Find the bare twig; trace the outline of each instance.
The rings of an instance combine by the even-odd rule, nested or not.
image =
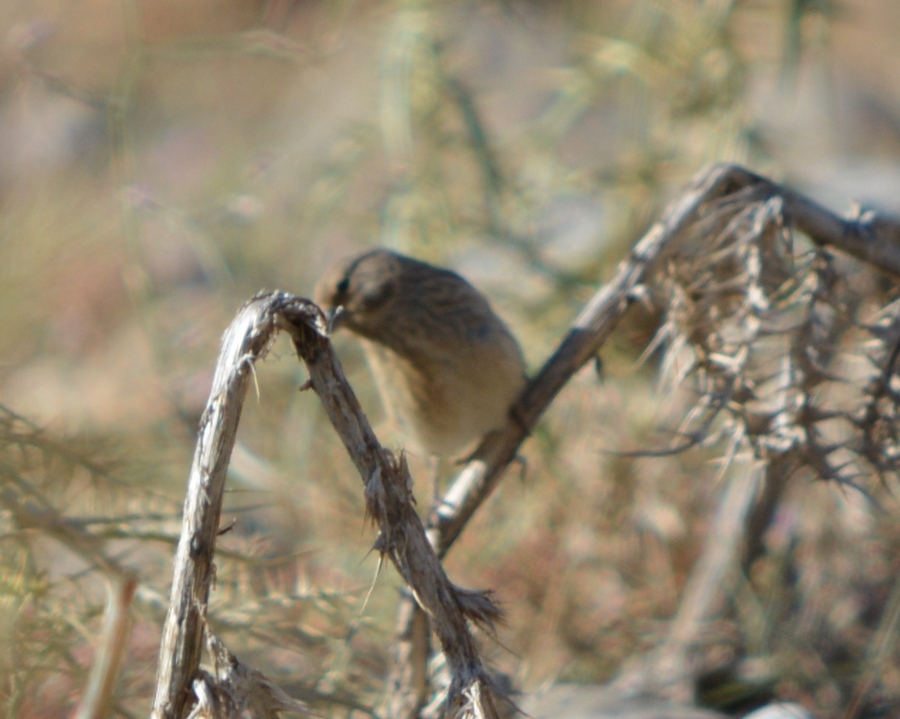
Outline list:
[[[439,563],[478,507],[493,490],[505,468],[550,402],[574,373],[593,358],[633,302],[656,289],[653,272],[691,257],[691,250],[721,259],[745,261],[744,274],[721,278],[710,276],[711,285],[726,290],[747,281],[751,338],[771,330],[762,325],[772,294],[778,290],[779,240],[793,228],[807,233],[814,243],[836,247],[891,274],[900,275],[900,228],[892,220],[869,213],[844,221],[804,197],[738,167],[721,165],[704,170],[656,223],[577,318],[560,345],[517,402],[505,429],[487,438],[429,518],[428,538],[412,505],[411,483],[403,455],[398,458],[380,446],[343,376],[328,339],[325,320],[313,303],[280,293],[261,294],[245,306],[226,334],[189,479],[182,535],[177,549],[171,603],[163,634],[154,717],[182,718],[198,669],[205,609],[214,572],[213,560],[225,475],[253,362],[263,355],[277,330],[287,330],[309,370],[311,387],[317,392],[363,480],[368,513],[380,528],[376,548],[391,559],[431,618],[452,673],[447,705],[453,716],[499,716],[494,699],[501,696],[480,661],[466,619],[489,627],[499,612],[485,593],[461,591],[448,580]],[[785,422],[815,422],[818,415],[808,412],[757,419],[748,409],[740,418],[746,423],[744,438],[762,452],[804,451],[830,479],[840,471],[829,464],[830,447],[811,431],[808,447],[789,442]],[[747,345],[738,344],[733,354],[715,349],[696,369],[708,392],[734,400],[747,391],[739,382]],[[420,668],[409,665],[416,653],[399,644],[387,716],[413,717],[423,700]],[[809,382],[799,390],[806,398],[827,376],[812,359],[804,358],[795,347],[792,358]],[[690,634],[715,604],[707,597],[696,603],[677,638],[681,647],[690,645]],[[409,598],[401,609],[400,637],[410,641],[417,618]],[[709,571],[716,577],[734,552],[737,540],[723,547]],[[804,328],[815,332],[819,321],[814,310]],[[736,513],[744,517],[751,507],[742,499]],[[707,404],[721,412],[724,402]],[[669,327],[677,332],[677,317]],[[710,419],[699,412],[698,422]]]
[[[580,368],[593,359],[633,301],[639,297],[641,284],[666,245],[686,240],[705,203],[725,195],[732,189],[727,175],[709,171],[699,175],[690,188],[668,208],[662,219],[653,226],[619,266],[613,279],[598,291],[576,319],[558,348],[527,386],[502,432],[488,436],[433,511],[428,522],[429,536],[440,556],[444,556],[474,513],[498,484],[504,470],[515,457],[522,442],[558,392]],[[395,663],[390,684],[396,690],[388,700],[386,713],[394,717],[413,717],[418,710],[414,694],[403,685],[403,677],[416,674],[400,664]],[[395,659],[415,654],[404,646],[404,637],[412,633],[405,625],[398,634]],[[401,606],[400,612],[414,621],[415,610]]]
[[[751,258],[751,268],[760,275],[744,280],[765,293],[781,276],[766,274],[773,264],[771,254],[781,235],[795,229],[805,233],[816,245],[831,246],[895,276],[900,276],[900,222],[870,211],[844,220],[804,196],[735,165],[714,165],[697,174],[689,188],[671,203],[661,219],[644,236],[609,281],[584,308],[554,354],[526,388],[503,432],[488,437],[433,511],[429,520],[429,537],[443,557],[481,503],[489,496],[525,437],[566,381],[597,353],[635,298],[651,291],[645,284],[653,271],[671,261],[678,264],[680,252],[687,256],[719,253],[726,257],[733,251],[730,238],[742,232],[749,243],[759,236],[772,236]],[[678,645],[681,657],[700,623],[715,604],[710,597],[697,598],[703,591],[712,592],[709,577],[722,576],[726,562],[732,561],[740,539],[737,535],[714,553],[715,566],[707,567],[708,576],[693,579],[690,603],[669,648]],[[403,646],[403,637],[410,635],[409,624],[400,624],[392,685],[396,690],[387,705],[390,716],[411,717],[417,713],[416,695],[403,686],[403,678],[418,675],[400,664],[415,652]],[[757,497],[733,487],[735,497],[722,503],[719,521],[727,523],[751,513]],[[400,614],[413,621],[415,612],[403,606]],[[712,356],[712,361],[738,361],[722,356]],[[712,418],[703,415],[700,422],[709,427]],[[756,321],[751,332],[766,330]],[[730,397],[742,387],[733,387],[724,396]],[[710,402],[710,407],[721,408],[724,402]],[[755,482],[745,481],[740,486],[753,487]],[[674,656],[667,650],[660,657]],[[811,375],[810,383],[821,380]],[[721,248],[713,244],[722,238]]]
[[[413,505],[412,482],[403,455],[398,459],[380,446],[343,373],[322,325],[310,323],[306,308],[287,305],[281,311],[298,353],[308,367],[311,386],[317,393],[365,483],[367,511],[381,529],[375,548],[390,558],[412,591],[418,603],[430,616],[452,675],[447,700],[449,716],[498,716],[494,699],[503,699],[483,667],[465,618],[490,629],[500,613],[487,594],[459,589],[449,581],[428,539]]]
[[[175,557],[173,582],[169,607],[161,642],[156,691],[152,716],[156,719],[182,719],[190,695],[190,688],[198,670],[202,643],[203,619],[214,574],[213,560],[227,469],[246,392],[251,380],[253,363],[264,354],[275,333],[270,296],[260,296],[245,305],[224,335],[209,400],[201,421],[198,440],[188,482],[181,535]]]
[[[176,555],[172,593],[161,648],[154,718],[183,717],[192,687],[215,704],[215,697],[204,689],[210,682],[194,684],[198,671],[205,613],[214,570],[213,559],[226,471],[254,361],[262,357],[278,330],[288,331],[309,371],[309,384],[317,393],[364,481],[368,512],[381,530],[375,547],[390,558],[433,621],[453,676],[447,700],[451,716],[498,717],[493,701],[500,696],[484,669],[467,624],[467,618],[489,628],[500,613],[485,593],[461,590],[449,581],[428,541],[413,506],[410,477],[403,456],[398,459],[379,444],[343,374],[327,334],[327,324],[320,309],[307,300],[282,293],[262,293],[246,304],[225,334],[209,401],[203,417],[188,486],[182,532]]]
[[[445,554],[476,510],[496,487],[504,469],[515,457],[521,443],[557,394],[575,373],[594,358],[632,303],[639,297],[642,282],[664,248],[687,240],[699,215],[707,203],[727,195],[732,189],[730,175],[722,172],[708,171],[698,175],[690,188],[669,207],[660,221],[653,225],[618,268],[613,278],[597,292],[578,316],[557,349],[527,386],[513,410],[510,420],[502,431],[488,437],[439,503],[429,522],[429,530],[441,557]]]
[[[104,719],[111,715],[116,684],[130,634],[131,622],[131,604],[138,583],[134,576],[126,576],[108,577],[108,598],[102,637],[102,643],[98,648],[86,690],[75,715],[75,719]]]

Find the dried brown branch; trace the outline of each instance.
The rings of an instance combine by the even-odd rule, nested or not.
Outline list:
[[[375,547],[389,557],[432,619],[453,676],[447,700],[451,716],[498,716],[493,702],[501,698],[483,667],[467,623],[467,618],[489,628],[500,613],[487,594],[459,589],[450,582],[425,535],[424,529],[413,507],[412,484],[405,461],[381,447],[344,376],[330,342],[323,313],[310,301],[282,293],[263,293],[248,302],[225,333],[208,405],[203,417],[188,486],[181,539],[177,548],[170,606],[162,638],[154,717],[183,717],[193,686],[196,698],[214,708],[218,706],[212,680],[194,684],[198,671],[205,613],[214,572],[213,561],[225,476],[254,362],[263,356],[278,330],[288,331],[309,371],[309,385],[317,392],[364,482],[367,510],[381,531]],[[242,699],[228,693],[230,705],[241,706]]]
[[[487,438],[437,507],[428,524],[440,555],[444,555],[481,503],[490,495],[508,463],[515,457],[520,444],[560,390],[576,372],[595,356],[634,300],[642,296],[646,275],[655,264],[676,258],[679,249],[686,249],[700,229],[708,237],[715,228],[706,225],[718,216],[721,225],[733,220],[744,210],[760,206],[777,217],[783,226],[794,226],[818,244],[832,246],[892,274],[900,276],[900,222],[870,211],[851,219],[841,219],[808,198],[735,165],[714,165],[699,172],[689,187],[669,205],[661,220],[653,225],[618,268],[613,278],[598,291],[578,316],[556,351],[529,383],[514,410],[514,415],[502,432]],[[688,253],[708,259],[706,243]],[[751,215],[748,219],[759,221],[766,218]]]
[[[431,618],[452,675],[446,706],[452,716],[500,716],[495,700],[501,697],[481,663],[466,620],[489,626],[499,613],[486,593],[462,591],[449,582],[439,562],[492,489],[534,424],[571,376],[594,357],[634,300],[658,304],[665,317],[658,340],[668,353],[664,366],[681,366],[673,381],[695,380],[701,398],[685,429],[694,422],[706,432],[720,412],[735,425],[735,436],[760,459],[779,457],[786,467],[811,466],[820,476],[852,483],[855,462],[867,462],[879,472],[894,472],[900,456],[895,435],[883,429],[894,418],[896,393],[889,373],[879,373],[852,410],[821,404],[836,384],[828,369],[854,307],[838,302],[834,271],[826,254],[795,255],[792,230],[801,230],[816,244],[838,248],[889,273],[900,275],[897,223],[870,212],[845,221],[799,195],[735,166],[716,166],[705,170],[650,230],[575,321],[559,347],[524,392],[503,432],[487,437],[430,518],[428,539],[412,505],[411,482],[405,462],[380,446],[342,374],[319,309],[307,301],[279,293],[259,295],[244,308],[226,333],[190,476],[182,535],[178,546],[170,609],[163,635],[154,717],[183,717],[198,670],[205,609],[214,572],[213,557],[226,469],[252,367],[280,328],[289,332],[310,373],[310,386],[317,392],[364,482],[367,510],[381,531],[375,547],[391,559]],[[422,686],[423,667],[414,665],[416,612],[409,599],[401,609],[400,638],[385,715],[397,717],[415,716],[427,695]],[[713,607],[714,582],[699,577],[673,644],[683,656],[696,628]],[[886,339],[900,336],[896,310],[865,327],[852,320],[848,325],[877,337],[881,356],[887,356]],[[720,577],[741,539],[738,534],[710,557],[707,576]],[[749,492],[737,492],[742,499],[723,504],[722,521],[754,512]],[[836,450],[849,431],[851,458]],[[671,362],[675,351],[691,353],[690,362]],[[836,418],[844,422],[838,430],[824,426]]]
[[[596,356],[605,341],[633,302],[641,297],[643,280],[667,245],[685,241],[705,204],[728,193],[731,187],[728,177],[715,172],[700,174],[687,192],[668,208],[662,219],[652,227],[619,266],[613,279],[600,289],[577,317],[558,348],[528,385],[513,410],[510,420],[502,431],[487,437],[429,517],[429,536],[441,557],[447,552],[477,509],[493,491],[509,463],[514,460],[521,444],[555,396],[577,371]],[[404,685],[404,678],[416,674],[403,664],[404,658],[416,654],[403,637],[411,635],[410,626],[402,626],[397,636],[391,686],[396,689],[388,699],[384,712],[393,717],[414,717],[418,711],[416,694]],[[415,610],[402,606],[400,612],[414,621]]]
[[[751,458],[742,471],[729,477],[708,533],[710,537],[689,581],[667,640],[638,670],[625,672],[617,684],[684,700],[692,698],[702,625],[719,611],[734,582],[736,567],[747,568],[756,557],[789,480],[801,469],[819,478],[858,487],[856,478],[869,475],[881,477],[898,472],[896,434],[883,431],[896,414],[896,392],[890,388],[892,371],[881,369],[896,340],[897,308],[880,295],[869,267],[832,257],[823,247],[836,248],[884,273],[899,274],[898,222],[869,212],[844,221],[806,198],[737,167],[712,169],[731,178],[734,186],[732,196],[712,201],[691,245],[667,247],[667,261],[652,282],[656,304],[665,317],[658,342],[669,346],[664,367],[682,366],[669,380],[677,384],[690,376],[700,394],[686,433],[721,420],[720,433],[731,437],[734,449]],[[877,338],[862,363],[861,349],[867,333]],[[858,318],[869,311],[880,319],[868,328]],[[794,231],[804,232],[814,245],[803,248]]]
[[[499,616],[499,611],[486,593],[461,590],[449,581],[428,539],[413,505],[412,482],[404,457],[398,458],[380,446],[343,373],[322,325],[312,323],[305,308],[281,307],[285,329],[292,335],[297,352],[307,365],[311,386],[320,397],[327,413],[364,481],[367,511],[381,530],[375,548],[391,559],[420,605],[429,615],[453,676],[446,699],[449,716],[498,716],[494,702],[506,700],[497,690],[482,664],[467,624],[467,618],[488,629]],[[322,321],[320,312],[316,319]]]
[[[759,452],[797,450],[798,422],[812,422],[815,416],[803,409],[824,380],[847,314],[834,311],[833,274],[825,257],[809,264],[816,279],[805,280],[793,251],[792,230],[806,234],[814,244],[836,248],[891,275],[900,276],[900,222],[869,211],[844,220],[802,195],[735,165],[716,165],[699,172],[688,189],[671,203],[661,220],[648,231],[605,286],[589,302],[550,359],[528,385],[503,432],[488,437],[431,514],[428,535],[443,557],[472,515],[493,490],[530,429],[569,378],[595,356],[635,298],[655,304],[667,315],[657,341],[669,347],[664,369],[685,348],[696,355],[671,380],[677,383],[692,374],[701,388],[694,426],[685,428],[690,438],[698,431],[705,436],[724,407],[740,417],[739,435]],[[699,569],[672,641],[660,656],[664,664],[676,654],[683,659],[701,621],[714,607],[715,577],[721,577],[737,551],[747,521],[761,533],[777,504],[777,495],[760,518],[755,494],[736,489],[723,498],[717,521],[738,528],[738,533],[717,549],[711,545],[706,559],[712,564]],[[752,350],[773,345],[771,335],[797,332],[788,344],[792,353],[789,396],[773,396],[773,401],[761,408],[757,391],[764,378],[746,379]],[[405,644],[416,611],[401,607],[408,623],[400,625],[392,678],[395,691],[387,700],[385,712],[395,717],[413,717],[418,713],[417,694],[404,684],[404,678],[421,674],[403,665],[417,652]],[[816,440],[821,434],[811,431],[810,442],[795,452],[815,461],[822,476],[851,481],[847,471],[828,460],[832,446]],[[886,409],[869,403],[866,427],[882,426]],[[872,447],[870,430],[862,453],[871,458],[897,455]],[[807,321],[798,321],[794,307],[808,306]],[[796,469],[796,456],[783,461]],[[809,347],[816,347],[820,356],[811,356]],[[791,309],[779,313],[786,300]],[[741,486],[756,486],[741,479]]]

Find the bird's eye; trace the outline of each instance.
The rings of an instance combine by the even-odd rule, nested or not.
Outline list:
[[[336,287],[337,294],[341,296],[346,295],[349,289],[349,278],[344,276],[338,283]]]

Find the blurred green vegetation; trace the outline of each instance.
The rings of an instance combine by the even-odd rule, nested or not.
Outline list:
[[[120,716],[144,716],[150,703],[184,485],[220,335],[241,303],[262,287],[309,293],[320,271],[343,254],[379,244],[456,268],[488,293],[519,336],[531,368],[539,367],[587,298],[686,180],[709,161],[733,160],[792,182],[841,211],[853,198],[898,210],[900,7],[886,0],[818,3],[789,0],[630,1],[214,0],[139,2],[43,0],[0,7],[5,42],[0,60],[0,399],[0,482],[17,489],[0,508],[2,593],[0,710],[8,717],[70,717],[94,656],[104,603],[102,573],[46,527],[21,525],[12,505],[24,495],[49,505],[139,578],[133,633],[117,694]],[[656,319],[641,315],[626,322],[604,353],[605,382],[586,369],[561,395],[524,449],[529,463],[523,482],[510,476],[448,558],[448,572],[460,585],[493,588],[510,616],[498,643],[485,642],[490,659],[529,688],[558,677],[601,682],[662,637],[704,536],[717,468],[702,452],[634,462],[603,451],[664,443],[690,401],[660,393],[652,363],[637,364]],[[363,609],[376,568],[358,480],[312,396],[295,392],[304,378],[286,342],[259,369],[259,392],[245,407],[226,510],[210,621],[241,659],[337,715],[376,699],[389,646],[397,579],[385,571]],[[862,532],[855,543],[822,529],[848,497],[819,485],[793,500],[809,517],[784,552],[812,553],[824,573],[866,564],[824,627],[784,576],[754,577],[736,613],[710,639],[722,663],[751,654],[767,667],[766,692],[801,701],[823,718],[839,716],[867,652],[864,644],[892,582],[896,537]],[[385,441],[396,446],[353,340],[338,338],[349,374]],[[896,664],[884,672],[878,701],[900,699]],[[424,458],[411,457],[419,497],[429,497]]]

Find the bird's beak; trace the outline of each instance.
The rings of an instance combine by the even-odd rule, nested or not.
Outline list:
[[[327,312],[326,316],[328,324],[328,333],[331,334],[342,325],[341,319],[344,314],[344,309],[343,305],[337,305]]]

